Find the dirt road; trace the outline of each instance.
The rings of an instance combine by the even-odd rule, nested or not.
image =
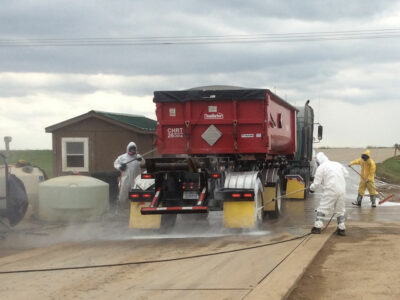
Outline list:
[[[290,242],[232,253],[168,262],[102,268],[14,274],[1,274],[0,298],[5,299],[174,299],[244,299],[273,268],[291,252],[303,240],[295,240]],[[287,234],[275,234],[271,237],[267,234],[260,236],[227,236],[219,238],[200,238],[144,240],[135,239],[123,241],[100,241],[69,243],[63,243],[22,252],[0,258],[0,271],[11,270],[69,267],[74,266],[123,263],[129,262],[156,260],[197,255],[255,246],[284,240],[293,237]]]
[[[293,300],[348,299],[400,299],[400,262],[399,258],[400,248],[400,223],[355,223],[348,226],[348,234],[345,238],[334,236],[330,239],[314,261],[307,270],[301,281],[298,282],[297,286],[288,299]]]
[[[234,232],[221,228],[221,215],[210,213],[209,221],[201,226],[180,221],[171,235],[162,236],[155,232],[143,234],[127,229],[127,220],[121,222],[61,225],[22,223],[12,230],[3,229],[4,240],[0,240],[0,271],[111,264],[176,258],[260,246],[268,243],[281,241],[308,233],[315,217],[315,209],[322,194],[318,191],[305,200],[286,201],[284,218],[268,221],[262,229],[253,231]],[[0,299],[7,299],[213,299],[248,299],[255,293],[261,300],[264,296],[273,299],[266,293],[257,293],[259,286],[268,286],[268,281],[284,260],[293,262],[282,275],[276,276],[269,290],[274,291],[279,283],[286,283],[288,271],[295,269],[303,272],[296,264],[304,259],[293,251],[302,245],[303,239],[269,246],[212,256],[168,262],[87,269],[11,274],[1,274]],[[332,237],[320,255],[313,263],[290,299],[330,299],[331,295],[345,299],[399,299],[397,254],[400,249],[399,229],[400,225],[400,204],[392,201],[372,210],[367,198],[360,209],[350,205],[356,196],[359,177],[353,172],[348,180],[346,203],[348,229],[346,238]],[[398,193],[398,187],[386,186],[384,191]],[[331,226],[337,227],[333,218]],[[295,280],[299,277],[291,276]]]

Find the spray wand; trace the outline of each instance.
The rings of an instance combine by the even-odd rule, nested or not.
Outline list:
[[[143,157],[146,156],[151,153],[157,150],[158,149],[153,149],[145,153],[140,157],[135,158],[125,163],[122,164],[126,165],[130,163],[136,161],[140,161],[138,162],[142,161],[142,158]]]
[[[310,188],[303,188],[298,190],[297,190],[293,192],[278,196],[271,201],[274,201],[278,199],[285,198],[287,198],[287,196],[295,194],[299,192],[304,191]]]

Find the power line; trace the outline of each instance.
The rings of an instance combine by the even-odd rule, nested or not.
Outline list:
[[[266,33],[252,34],[230,35],[210,35],[188,36],[168,36],[130,37],[91,37],[69,38],[47,38],[25,39],[24,38],[18,39],[0,39],[0,41],[16,41],[20,40],[22,41],[26,40],[35,41],[79,41],[86,40],[90,41],[103,40],[148,40],[171,39],[202,39],[207,38],[211,39],[226,38],[241,38],[264,37],[273,37],[302,36],[304,35],[308,36],[323,35],[352,34],[356,34],[391,33],[398,33],[400,29],[395,28],[393,29],[361,30],[327,32],[327,31],[318,32],[288,33]]]
[[[178,45],[190,45],[233,44],[256,43],[277,43],[316,42],[327,41],[379,39],[396,38],[400,37],[400,29],[395,28],[391,29],[357,30],[328,32],[324,31],[320,32],[270,34],[266,33],[254,34],[228,35],[210,35],[188,36],[173,36],[125,37],[90,37],[68,38],[36,38],[0,39],[0,47],[66,47],[89,46],[155,46]]]

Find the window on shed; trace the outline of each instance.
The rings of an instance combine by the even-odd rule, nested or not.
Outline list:
[[[88,159],[88,138],[82,137],[77,138],[62,138],[62,171],[89,171],[88,164],[89,166]]]

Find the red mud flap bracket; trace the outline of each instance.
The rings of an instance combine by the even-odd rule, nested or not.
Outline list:
[[[141,208],[141,213],[142,215],[161,214],[176,214],[195,213],[208,213],[208,207],[206,206],[200,206],[184,207],[178,206],[176,207],[145,207]]]

